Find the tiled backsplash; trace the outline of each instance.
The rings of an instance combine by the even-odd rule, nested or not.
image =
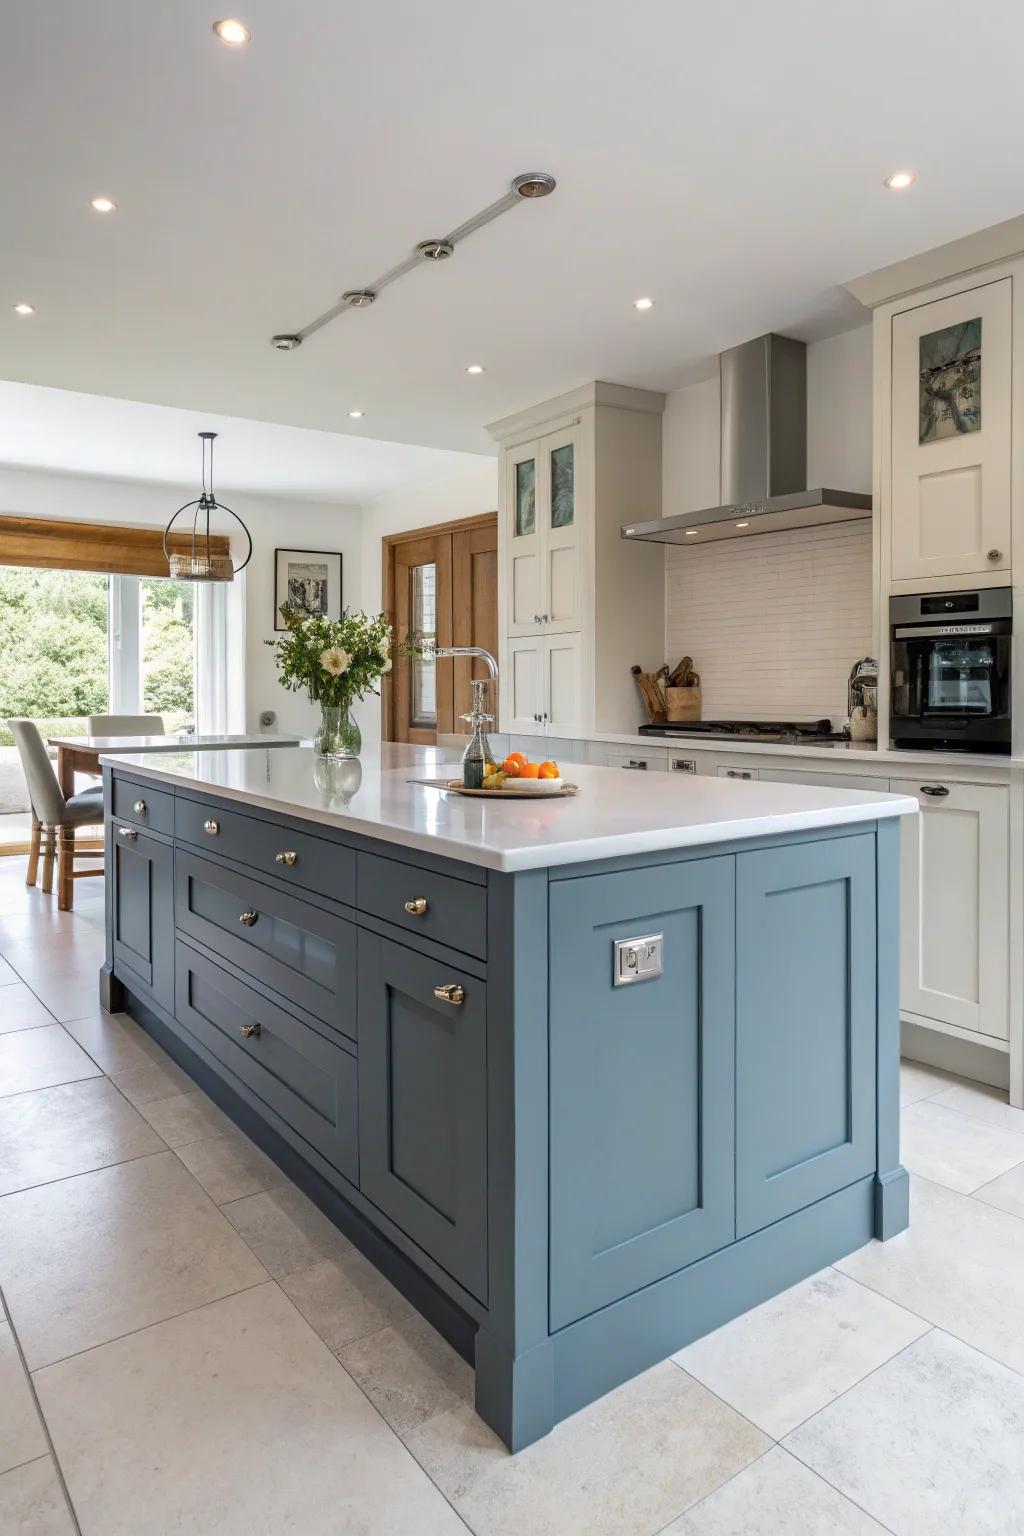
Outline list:
[[[688,653],[702,677],[703,718],[779,719],[845,715],[847,675],[854,661],[872,651],[872,547],[869,521],[731,539],[697,548],[666,548],[666,635],[669,666]]]

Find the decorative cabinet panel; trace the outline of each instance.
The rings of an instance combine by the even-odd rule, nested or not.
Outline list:
[[[550,1327],[556,1330],[734,1240],[733,1088],[734,858],[722,858],[553,883],[550,893]],[[613,986],[613,942],[654,933],[663,935],[663,973],[649,981]]]
[[[917,798],[922,814],[904,818],[901,830],[901,1012],[1002,1039],[1008,1038],[1009,952],[1009,793],[1004,787],[922,779],[890,781],[891,791]]]
[[[360,1182],[363,1193],[472,1295],[484,1302],[487,1297],[487,1040],[486,982],[362,929],[358,944]],[[447,1000],[436,995],[442,988],[454,989]]]
[[[547,435],[508,452],[505,463],[508,552],[505,603],[507,636],[575,631],[580,628],[579,528],[576,501],[577,434],[573,430]]]
[[[116,820],[111,825],[111,867],[112,941],[114,963],[119,970],[126,968],[158,1005],[170,1013],[173,1009],[174,993],[173,933],[174,929],[173,845],[157,840],[127,823]]]
[[[502,677],[503,726],[511,733],[532,736],[543,734],[544,682],[544,638],[538,634],[510,639],[507,643],[505,667]]]
[[[509,640],[506,651],[505,699],[509,702],[505,722],[510,732],[533,736],[553,735],[563,737],[576,735],[581,727],[582,705],[582,636],[576,632],[562,635],[526,636]]]
[[[869,833],[745,853],[737,856],[736,1095],[736,1236],[747,1235],[866,1175],[875,1167],[875,1061],[876,967],[875,838]]]
[[[894,582],[1008,571],[1011,565],[1011,428],[1012,278],[1007,277],[894,315],[892,322],[892,471],[891,572]]]

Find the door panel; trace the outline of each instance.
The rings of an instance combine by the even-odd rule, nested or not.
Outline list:
[[[734,859],[725,856],[691,863],[557,882],[550,887],[550,1113],[551,1329],[558,1329],[734,1240],[733,1084],[734,1066]],[[653,934],[663,934],[663,975],[648,981],[613,987],[613,941]]]
[[[573,736],[581,729],[581,664],[582,642],[580,633],[544,637],[545,696],[541,709],[548,732],[563,736]]]
[[[486,983],[365,930],[359,932],[359,1103],[361,1188],[364,1194],[481,1302],[487,1299],[486,1099],[487,1095]],[[461,984],[465,998],[457,1007],[434,997],[435,986]]]
[[[505,696],[507,701],[506,727],[514,733],[533,735],[543,734],[543,674],[545,641],[539,636],[528,636],[510,640],[507,649],[507,663],[508,673]]]
[[[497,519],[493,516],[486,525],[452,533],[452,637],[454,645],[483,647],[496,657],[498,653],[497,570]],[[487,664],[476,658],[454,658],[451,662],[439,661],[439,667],[451,666],[453,670],[453,730],[468,733],[470,727],[459,718],[471,709],[471,678],[489,678]],[[498,718],[498,683],[492,682],[489,691],[488,712]]]
[[[872,833],[740,854],[737,859],[736,1183],[737,1237],[742,1237],[849,1184],[873,1170],[875,1161],[876,938],[875,933],[875,840]]]
[[[513,636],[537,632],[543,601],[543,523],[547,513],[546,479],[537,443],[527,443],[506,458],[506,505],[509,510],[506,610],[508,635]]]
[[[393,680],[391,686],[392,718],[390,739],[422,745],[435,745],[438,731],[452,730],[451,665],[444,666],[417,655],[406,656],[400,653],[409,638],[432,639],[439,645],[451,644],[452,576],[452,554],[450,537],[428,535],[395,543],[390,552],[391,617],[395,633]]]
[[[542,439],[540,463],[544,485],[543,507],[544,515],[542,554],[543,581],[541,601],[545,633],[566,633],[579,630],[581,625],[581,605],[579,587],[579,535],[576,517],[576,471],[578,455],[578,434],[571,431]]]
[[[120,835],[121,822],[113,823],[112,862],[113,955],[116,970],[131,988],[137,979],[164,1010],[173,1011],[174,924],[173,853],[171,845],[152,839],[130,827],[131,837]]]
[[[892,320],[892,575],[897,580],[1009,570],[1011,563],[1011,279],[1007,278],[898,314]],[[940,366],[946,355],[970,354],[978,342],[980,346],[980,381],[955,378],[955,369]],[[960,367],[970,367],[967,355]]]
[[[919,780],[892,780],[891,791],[917,798],[922,814],[901,819],[901,1010],[1002,1039],[1008,1038],[1009,933],[1009,815],[1008,792],[1003,787],[928,781],[926,788],[946,792],[928,794]]]

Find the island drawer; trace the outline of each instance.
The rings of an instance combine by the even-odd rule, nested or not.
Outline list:
[[[169,836],[174,833],[174,798],[172,794],[115,776],[112,780],[111,813],[113,819],[150,829]]]
[[[176,1018],[223,1066],[262,1100],[271,1111],[317,1150],[353,1184],[359,1184],[357,1064],[355,1056],[178,939],[176,950]]]
[[[361,910],[401,927],[482,959],[486,958],[486,889],[477,884],[370,853],[360,852],[357,857],[358,906]]]
[[[177,839],[213,851],[284,881],[350,905],[355,900],[355,856],[352,850],[318,837],[206,802],[178,796],[175,803],[174,828]]]
[[[345,1035],[356,1038],[356,930],[354,924],[288,893],[179,848],[175,850],[175,902],[177,927],[222,958]]]

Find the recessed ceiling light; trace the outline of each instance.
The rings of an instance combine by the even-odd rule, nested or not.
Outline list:
[[[104,214],[112,212],[116,210],[116,203],[110,198],[106,196],[97,196],[91,199],[91,206],[96,211]]]
[[[904,170],[896,172],[885,178],[884,185],[891,190],[902,190],[908,188],[915,183],[917,178],[916,173]]]
[[[735,526],[740,529],[744,529],[750,526],[749,521],[738,521]]]
[[[654,307],[654,300],[649,297],[642,297],[634,300],[634,308],[640,311],[647,311]]]
[[[23,302],[19,302],[13,306],[14,312],[20,316],[31,316],[36,312],[33,305]]]
[[[218,21],[213,24],[213,30],[220,40],[229,45],[234,46],[242,45],[250,41],[251,33],[238,19],[229,18]]]
[[[483,366],[478,364],[468,365],[466,369],[466,372],[471,375],[481,375],[485,370]]]
[[[356,409],[348,411],[348,416],[352,419],[358,419],[362,418],[364,414],[362,410]]]
[[[685,529],[686,536],[696,536],[699,531],[695,528]]]

